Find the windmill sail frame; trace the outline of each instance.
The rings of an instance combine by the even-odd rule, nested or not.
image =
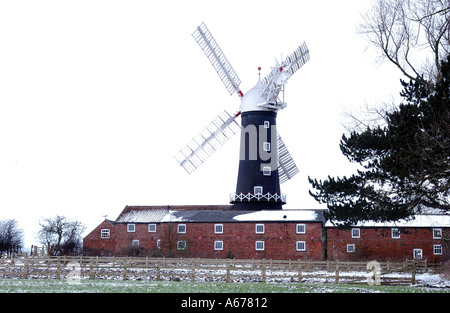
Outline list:
[[[189,175],[204,162],[217,150],[242,128],[240,126],[236,121],[237,115],[232,115],[225,110],[212,121],[195,137],[183,148],[175,155],[175,158],[186,171]]]
[[[241,81],[226,57],[204,23],[202,23],[194,32],[192,35],[201,48],[204,52],[208,58],[230,94],[231,96],[236,90],[241,98],[243,95],[240,91],[239,84],[240,86]]]

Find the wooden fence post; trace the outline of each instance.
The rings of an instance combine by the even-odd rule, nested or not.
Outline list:
[[[91,281],[94,277],[93,273],[94,259],[92,258],[90,259],[89,270],[89,278]]]
[[[126,280],[127,278],[127,261],[125,257],[123,260],[123,280]]]
[[[339,284],[339,261],[336,261],[335,270],[335,284]]]
[[[27,279],[28,277],[29,271],[28,264],[28,260],[25,256],[24,261],[24,279]]]
[[[298,267],[298,282],[301,283],[302,281],[302,276],[301,265],[299,262]]]
[[[61,272],[60,263],[60,256],[57,257],[56,266],[57,269],[56,274],[56,279],[60,279],[60,270]]]
[[[191,281],[194,282],[195,282],[195,260],[193,260],[191,266]]]
[[[157,269],[156,280],[159,281],[160,281],[160,268],[161,264],[160,261],[157,261]]]
[[[266,283],[266,261],[264,260],[262,260],[262,282],[265,283]]]
[[[415,284],[416,268],[416,261],[414,260],[412,264],[412,277],[411,281],[412,279],[412,284]]]
[[[226,281],[227,283],[231,282],[230,277],[230,264],[231,263],[227,262],[226,269]]]

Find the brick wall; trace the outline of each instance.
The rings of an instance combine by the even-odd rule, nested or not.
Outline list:
[[[426,259],[431,262],[441,262],[444,255],[436,254],[434,250],[434,245],[441,245],[444,253],[446,243],[441,239],[433,239],[433,228],[400,228],[400,238],[392,238],[392,228],[386,227],[381,227],[359,228],[360,233],[359,238],[352,238],[352,230],[338,230],[337,228],[327,227],[327,256],[329,260],[353,261],[360,260],[400,261],[413,258],[414,249],[422,249],[422,259]],[[347,252],[347,245],[354,245],[354,252]]]
[[[126,223],[115,223],[105,220],[88,235],[84,239],[85,255],[137,255],[181,257],[222,258],[230,257],[239,258],[273,259],[330,260],[352,261],[371,260],[384,261],[388,260],[397,261],[412,259],[414,249],[422,249],[422,259],[426,259],[430,262],[441,262],[449,259],[450,248],[445,239],[433,239],[433,228],[401,228],[400,238],[392,238],[392,229],[388,227],[359,227],[359,238],[352,238],[352,230],[339,230],[334,227],[323,228],[320,222],[240,222],[218,223],[158,223],[154,232],[149,232],[149,225],[136,223],[133,232],[128,231]],[[101,229],[110,229],[110,238],[101,238]],[[297,224],[305,224],[305,234],[297,234]],[[450,238],[450,232],[449,228],[442,228],[442,238]],[[215,224],[221,224],[223,228],[223,234],[215,234]],[[257,224],[264,224],[264,233],[258,234],[255,229]],[[264,242],[263,250],[259,251],[255,248],[257,240]],[[178,233],[177,229],[179,224],[184,224],[186,228],[186,233]],[[304,251],[297,251],[297,241],[305,244]],[[441,245],[443,254],[436,254],[434,245]],[[215,249],[215,241],[221,241],[223,247],[219,250]],[[347,245],[354,245],[354,252],[347,252]],[[178,242],[185,242],[185,248],[177,247]],[[133,240],[139,240],[138,246],[132,247]],[[156,247],[160,239],[160,248]]]
[[[149,224],[134,224],[134,232],[128,231],[127,224],[117,223],[113,226],[104,222],[84,238],[85,253],[92,255],[105,255],[109,254],[124,255],[139,251],[144,254],[157,256],[178,257],[223,258],[227,257],[246,258],[323,260],[322,223],[306,223],[250,222],[222,223],[156,223],[156,232],[149,232]],[[101,238],[101,228],[111,228],[111,238]],[[297,224],[305,224],[305,234],[297,234]],[[260,234],[256,233],[256,224],[264,224],[264,233]],[[215,233],[215,224],[221,224],[224,232],[220,234]],[[297,241],[304,242],[304,251],[297,251]],[[180,224],[186,225],[186,233],[178,233],[178,228]],[[264,246],[262,251],[256,249],[256,241],[262,241]],[[215,249],[215,241],[222,241],[222,250]],[[133,248],[132,244],[133,240],[139,240],[139,246]],[[185,242],[185,248],[177,247],[180,241]],[[156,246],[160,239],[160,249]],[[100,250],[104,250],[102,254],[98,254]]]
[[[105,220],[83,239],[83,245],[84,253],[88,255],[97,255],[101,256],[104,255],[106,256],[113,255],[115,251],[115,244],[114,240],[115,236],[115,229],[114,224],[107,220]],[[101,229],[110,229],[110,238],[101,238]]]
[[[185,251],[176,251],[177,255],[183,254],[193,257],[218,258],[232,257],[239,258],[294,259],[315,260],[319,260],[323,259],[322,252],[321,223],[303,223],[305,226],[305,234],[296,234],[296,227],[297,223],[246,223],[186,223],[186,234],[175,234],[174,238],[178,241],[186,240],[187,246]],[[166,223],[161,225],[166,229],[163,232],[162,244],[162,249],[167,255],[167,229],[171,227],[176,231],[175,224]],[[305,241],[305,251],[297,251],[296,246],[297,241]],[[216,234],[214,231],[214,224],[221,224],[223,228],[223,234]],[[256,232],[256,224],[264,224],[264,233],[260,234]],[[215,241],[222,241],[222,250],[215,250]],[[263,250],[256,250],[256,241],[263,241]]]

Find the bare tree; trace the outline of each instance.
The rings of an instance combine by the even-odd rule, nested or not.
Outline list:
[[[57,215],[53,218],[43,218],[39,224],[41,228],[38,233],[38,238],[41,243],[47,246],[47,250],[50,255],[74,255],[79,254],[82,250],[82,238],[81,236],[85,229],[85,227],[80,221],[71,221],[66,217]]]
[[[23,245],[23,230],[18,228],[18,222],[14,219],[10,219],[6,220],[0,220],[0,255],[4,253],[4,252],[9,253],[16,252],[16,253],[20,251]]]
[[[362,15],[363,21],[359,28],[359,32],[366,35],[371,43],[380,50],[380,57],[382,61],[387,60],[395,64],[407,78],[414,81],[423,80],[430,84],[435,83],[441,76],[440,62],[446,58],[450,51],[450,0],[375,0],[372,6],[366,13]]]

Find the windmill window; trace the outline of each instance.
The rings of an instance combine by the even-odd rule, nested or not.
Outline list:
[[[148,231],[151,232],[156,232],[156,224],[149,224],[148,227]]]
[[[261,186],[255,186],[254,189],[254,194],[257,195],[262,195],[263,193],[263,187]]]
[[[262,224],[256,224],[255,229],[256,234],[264,234],[265,232],[264,226],[266,225]]]
[[[296,251],[306,251],[306,245],[305,241],[297,241],[296,244]]]
[[[255,244],[255,250],[260,251],[264,251],[264,241],[256,241]]]
[[[215,241],[214,244],[214,250],[223,250],[223,241]]]
[[[135,224],[127,224],[127,232],[135,232]]]
[[[263,145],[263,150],[267,152],[270,152],[271,150],[271,146],[270,142],[264,142]]]
[[[178,233],[183,234],[187,233],[186,232],[186,225],[184,224],[179,224],[178,227]]]
[[[106,239],[106,238],[110,238],[110,229],[101,229],[101,238]]]
[[[263,169],[263,175],[266,176],[271,176],[271,167],[267,166],[264,166]]]
[[[265,129],[270,128],[270,121],[264,121],[264,128],[267,128]]]

